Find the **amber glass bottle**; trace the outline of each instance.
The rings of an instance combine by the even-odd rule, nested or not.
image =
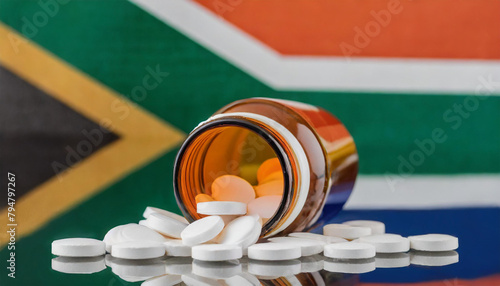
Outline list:
[[[192,221],[203,217],[196,210],[195,195],[202,193],[211,194],[211,184],[217,177],[227,174],[240,176],[255,185],[255,170],[261,163],[270,158],[277,157],[281,165],[284,181],[284,190],[280,206],[272,217],[264,223],[261,236],[266,237],[286,234],[311,228],[320,216],[327,200],[336,201],[335,208],[329,208],[329,212],[339,211],[351,192],[358,170],[358,157],[353,139],[342,123],[327,111],[314,106],[293,101],[265,98],[252,98],[234,102],[222,108],[207,120],[199,124],[189,135],[181,147],[176,159],[174,174],[174,190],[178,204],[187,219]]]

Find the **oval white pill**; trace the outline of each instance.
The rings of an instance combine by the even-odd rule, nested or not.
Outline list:
[[[250,201],[248,204],[248,215],[257,215],[263,219],[267,219],[271,218],[279,207],[283,196],[263,196]]]
[[[217,216],[210,216],[198,220],[194,222],[189,225],[183,230],[181,234],[182,242],[187,245],[197,245],[208,241],[214,238],[222,231],[224,227],[224,223],[221,217]]]
[[[72,274],[89,274],[99,272],[107,268],[106,267],[104,257],[100,256],[96,257],[64,257],[60,256],[52,259],[51,264],[53,270],[63,273]]]
[[[371,234],[384,234],[385,232],[385,224],[382,222],[370,220],[354,220],[350,221],[347,221],[342,224],[345,224],[350,226],[363,227],[367,227],[371,229]]]
[[[153,213],[159,213],[161,214],[177,220],[183,223],[188,224],[190,224],[189,223],[186,218],[185,218],[182,216],[159,208],[153,207],[148,206],[145,210],[143,214],[143,217],[147,219]]]
[[[206,261],[222,261],[238,259],[242,257],[242,250],[241,246],[224,244],[207,244],[203,245],[197,245],[192,248],[192,258],[194,259]]]
[[[405,252],[409,251],[410,243],[408,239],[396,234],[381,234],[379,235],[364,236],[359,238],[359,242],[372,244],[376,249],[376,253],[394,253]]]
[[[263,243],[255,244],[249,247],[248,248],[248,256],[250,259],[261,260],[273,261],[282,260],[287,260],[300,258],[301,254],[301,248],[298,246],[288,244],[278,243],[270,242],[272,243]]]
[[[455,251],[442,251],[438,252],[418,251],[410,251],[410,260],[411,264],[417,265],[428,266],[443,266],[453,264],[459,262],[459,254]]]
[[[109,254],[111,251],[111,246],[116,243],[123,242],[122,240],[121,242],[121,234],[120,234],[122,227],[123,229],[126,225],[119,225],[109,230],[106,234],[103,239],[103,241],[106,245],[106,250]],[[130,224],[126,224],[129,225],[133,224],[132,223]]]
[[[119,242],[140,241],[147,241],[163,243],[168,240],[157,232],[145,226],[136,224],[128,224],[119,230],[119,234],[120,238],[118,240]]]
[[[188,224],[184,223],[172,218],[159,213],[152,213],[145,222],[144,225],[162,234],[167,236],[176,238],[180,238],[180,233],[186,228]]]
[[[290,233],[288,236],[292,237],[310,239],[322,241],[328,244],[333,243],[347,242],[347,240],[343,238],[330,236],[323,235],[319,234],[304,232],[293,232],[295,233]]]
[[[299,246],[301,249],[301,256],[308,256],[318,254],[322,252],[324,247],[326,243],[321,241],[301,238],[287,237],[277,237],[273,238],[269,238],[268,240],[272,242],[281,243]]]
[[[324,256],[337,259],[365,259],[374,257],[376,255],[376,251],[374,246],[366,243],[344,242],[346,243],[337,243],[333,244],[325,245],[324,250]]]
[[[373,258],[369,259],[364,259],[347,261],[343,261],[327,259],[324,262],[324,270],[331,272],[341,273],[354,274],[358,274],[367,273],[376,270],[375,259]]]
[[[415,250],[426,251],[451,251],[457,249],[459,245],[458,238],[450,235],[440,234],[428,234],[424,235],[420,235],[407,237],[410,241],[410,248]]]
[[[219,236],[217,242],[223,244],[238,245],[243,248],[247,248],[251,245],[256,243],[261,233],[261,226],[259,222],[256,217],[252,216],[242,216],[231,221],[224,229]]]
[[[210,215],[242,215],[246,214],[247,210],[247,205],[241,202],[225,201],[213,201],[209,202],[202,202],[197,204],[197,211],[199,214]]]
[[[52,242],[52,254],[60,256],[73,257],[91,257],[103,255],[106,253],[105,247],[105,243],[99,240],[87,238],[70,238],[64,239],[56,240]]]
[[[118,258],[127,259],[148,259],[161,257],[165,255],[165,248],[163,244],[155,242],[147,241],[132,241],[120,243],[113,245],[111,255]]]
[[[380,253],[376,255],[375,259],[376,267],[379,268],[395,268],[406,267],[410,265],[410,256],[406,253]]]
[[[323,227],[323,234],[328,236],[339,237],[351,240],[356,239],[363,236],[371,235],[371,228],[367,227],[359,227],[351,226],[343,224],[328,224]]]
[[[170,240],[163,243],[165,245],[166,253],[167,256],[180,257],[191,257],[191,250],[192,250],[191,246],[190,246],[183,244],[181,240]]]

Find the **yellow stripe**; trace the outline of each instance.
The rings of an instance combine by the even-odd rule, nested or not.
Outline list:
[[[105,119],[111,122],[113,131],[121,136],[118,141],[104,147],[59,176],[53,178],[32,190],[17,201],[15,211],[18,227],[16,235],[18,239],[31,233],[41,227],[55,217],[94,195],[117,180],[176,146],[183,140],[184,134],[103,85],[64,62],[35,44],[27,40],[0,22],[0,63],[7,68],[35,86],[92,120],[98,123]],[[118,101],[127,105],[129,112],[127,116],[122,113],[113,112],[112,103]],[[17,47],[12,46],[10,40],[13,36],[26,41]],[[0,248],[8,241],[8,237],[4,231],[0,236]],[[3,209],[0,213],[1,218],[7,218],[7,210]]]

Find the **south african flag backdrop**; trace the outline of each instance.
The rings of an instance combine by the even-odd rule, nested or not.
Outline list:
[[[0,230],[0,285],[129,285],[105,271],[92,275],[63,275],[51,270],[50,243],[56,239],[70,237],[92,237],[101,239],[109,229],[117,225],[138,221],[145,207],[151,205],[180,213],[172,189],[173,164],[179,146],[194,127],[221,107],[236,100],[253,97],[267,97],[294,100],[322,107],[338,117],[352,134],[359,154],[359,174],[354,190],[337,221],[361,217],[386,221],[388,231],[405,235],[424,233],[447,233],[459,236],[464,245],[480,240],[475,249],[463,247],[459,264],[452,270],[425,272],[400,270],[395,272],[378,271],[356,278],[363,285],[500,285],[500,0],[486,0],[175,0],[88,1],[80,0],[0,0]],[[15,214],[15,279],[8,277],[12,219]],[[15,196],[9,200],[8,190],[13,177],[15,181]],[[481,263],[468,258],[482,256]]]

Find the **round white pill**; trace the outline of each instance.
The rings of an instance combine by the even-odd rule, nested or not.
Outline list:
[[[322,241],[328,244],[333,243],[347,242],[347,240],[343,238],[330,236],[323,235],[319,234],[304,232],[293,232],[295,233],[290,233],[288,236],[292,237],[310,239]]]
[[[209,202],[201,202],[197,204],[197,211],[199,214],[210,215],[243,215],[247,213],[247,205],[241,202],[225,201],[211,201]]]
[[[145,210],[143,214],[143,217],[147,219],[148,217],[149,219],[150,214],[155,213],[159,213],[161,214],[177,220],[183,223],[188,224],[190,224],[189,223],[186,218],[177,214],[159,208],[153,207],[148,206]]]
[[[343,224],[351,226],[362,227],[367,227],[371,229],[371,234],[375,235],[376,234],[384,234],[385,232],[385,224],[382,222],[370,220],[354,220],[350,221],[347,221],[343,223]]]
[[[126,225],[119,225],[109,230],[106,234],[103,239],[103,241],[106,245],[106,250],[109,254],[111,251],[111,246],[116,243],[123,242],[122,240],[121,242],[121,234],[120,234],[122,227],[123,229]],[[133,224],[132,223],[130,224],[126,224],[129,225]]]
[[[378,268],[395,268],[406,267],[410,265],[410,256],[406,253],[380,253],[375,256],[375,261],[377,269]]]
[[[214,238],[222,231],[224,227],[224,223],[221,217],[217,216],[210,216],[198,220],[194,222],[189,225],[183,230],[181,234],[182,242],[187,245],[197,245],[208,241]]]
[[[292,260],[284,260],[277,263],[274,261],[261,261],[253,260],[249,261],[248,266],[248,271],[250,274],[257,275],[261,277],[278,277],[298,274],[301,270],[301,263],[297,258]]]
[[[272,243],[263,243],[255,244],[249,247],[248,248],[248,256],[250,259],[271,261],[284,260],[295,259],[301,257],[301,247],[289,244],[270,242]]]
[[[157,232],[145,226],[136,224],[128,224],[119,230],[119,237],[118,242],[141,241],[145,241],[158,242],[162,243],[168,240]]]
[[[344,238],[350,240],[359,238],[359,237],[371,235],[371,228],[367,227],[359,227],[351,226],[343,224],[328,224],[323,227],[323,234],[328,236],[339,237]]]
[[[63,256],[52,259],[51,264],[53,270],[63,273],[72,274],[89,274],[99,272],[107,268],[106,267],[104,257],[101,256],[97,257],[61,257]]]
[[[326,243],[318,240],[306,239],[302,238],[286,237],[275,237],[267,239],[272,242],[288,244],[298,246],[301,248],[301,256],[308,256],[318,254],[322,252],[324,247]]]
[[[394,253],[405,252],[409,251],[410,243],[408,239],[396,234],[382,234],[378,235],[375,235],[360,237],[358,242],[372,244],[376,249],[376,253]]]
[[[418,251],[410,251],[410,260],[411,264],[417,265],[428,266],[443,266],[453,264],[459,262],[459,254],[455,251],[442,251],[438,252]]]
[[[374,257],[376,255],[376,251],[374,246],[370,244],[362,243],[348,242],[343,243],[337,243],[333,244],[325,245],[324,250],[324,256],[337,259],[366,259]]]
[[[113,245],[111,255],[118,258],[127,259],[148,259],[161,257],[165,255],[165,247],[162,243],[147,241],[132,241],[120,243]]]
[[[180,275],[176,275],[164,274],[163,275],[151,278],[145,281],[140,285],[142,286],[173,286],[182,283],[182,280]]]
[[[345,261],[326,259],[324,262],[324,270],[331,272],[341,273],[354,274],[358,274],[367,273],[376,270],[375,259],[373,258],[369,259],[363,259],[357,260]]]
[[[192,272],[196,275],[203,277],[215,279],[225,279],[242,273],[242,267],[240,263],[236,260],[224,261],[217,261],[219,262],[212,261],[208,261],[194,260],[192,265],[193,267]]]
[[[169,240],[163,243],[165,247],[167,256],[180,257],[191,257],[191,246],[190,246],[183,244],[181,240]]]
[[[440,234],[428,234],[424,235],[420,235],[407,237],[410,241],[410,248],[415,250],[426,251],[449,251],[457,249],[459,245],[458,238],[450,235]]]
[[[242,257],[242,247],[237,245],[221,244],[206,244],[204,245],[197,245],[192,248],[192,258],[194,259],[206,261],[224,261],[229,260],[238,259]]]
[[[253,244],[257,242],[259,237],[261,233],[261,225],[255,216],[243,216],[235,219],[228,224],[221,233],[217,239],[218,243],[224,244],[237,245],[241,246],[242,248],[246,248]]]
[[[180,238],[180,233],[186,228],[188,224],[184,223],[172,218],[159,213],[152,213],[144,223],[144,225],[162,234],[167,236],[176,238]]]
[[[248,203],[248,215],[257,215],[264,219],[268,219],[272,217],[278,208],[282,200],[282,196],[277,196],[274,195],[270,196],[265,196],[254,199]]]
[[[60,256],[73,257],[91,257],[103,255],[106,253],[105,247],[105,243],[99,240],[87,238],[70,238],[64,239],[56,240],[52,242],[52,254]]]

